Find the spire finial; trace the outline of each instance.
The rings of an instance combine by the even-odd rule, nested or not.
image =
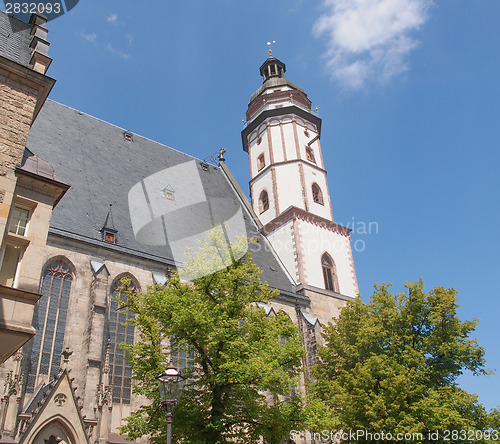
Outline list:
[[[217,156],[218,156],[220,162],[225,162],[224,153],[225,155],[226,151],[224,148],[220,148],[219,152]]]
[[[271,46],[277,42],[273,40],[274,41],[268,41],[267,43],[268,47],[268,51],[270,58],[272,55],[272,48]]]

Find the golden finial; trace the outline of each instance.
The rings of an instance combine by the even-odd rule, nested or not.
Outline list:
[[[268,48],[268,52],[271,58],[272,55],[272,50],[271,45],[277,43],[273,40],[272,42],[270,41],[267,42],[268,47],[269,49]]]

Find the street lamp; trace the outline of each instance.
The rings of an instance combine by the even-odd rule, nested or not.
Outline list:
[[[167,444],[172,444],[172,421],[175,407],[179,400],[182,391],[182,387],[184,379],[178,370],[170,363],[169,367],[156,377],[159,383],[159,390],[161,403],[164,406],[167,420]]]

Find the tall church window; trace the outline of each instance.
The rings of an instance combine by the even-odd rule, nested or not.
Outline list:
[[[175,338],[172,338],[170,342],[171,361],[176,368],[179,369],[180,373],[184,376],[189,375],[189,378],[187,382],[191,382],[191,378],[194,367],[194,350],[186,344],[178,343]]]
[[[49,378],[59,373],[65,332],[69,300],[73,276],[68,265],[60,260],[51,263],[45,270],[42,277],[40,292],[42,296],[39,301],[35,316],[36,335],[33,339],[28,371],[26,392],[33,393],[36,387],[36,380],[38,375],[45,375]]]
[[[325,289],[332,291],[339,292],[338,283],[338,279],[336,273],[335,265],[331,257],[326,253],[324,253],[321,259],[322,268],[323,274],[324,279]]]
[[[315,183],[312,186],[312,190],[313,200],[314,202],[319,204],[324,205],[324,202],[322,192],[319,186]]]
[[[126,360],[126,352],[120,346],[121,343],[134,344],[134,326],[126,322],[133,316],[126,307],[121,306],[120,302],[127,296],[122,292],[120,279],[117,279],[111,287],[111,298],[109,314],[110,366],[110,379],[112,390],[112,397],[113,403],[117,403],[130,404],[131,390],[131,381],[132,373],[130,365]],[[132,282],[130,288],[131,291],[137,291],[137,286]]]
[[[260,214],[261,214],[269,209],[269,199],[267,191],[264,190],[260,195],[259,202],[259,210]]]

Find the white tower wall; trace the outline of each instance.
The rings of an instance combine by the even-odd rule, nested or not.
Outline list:
[[[271,56],[261,67],[261,73],[264,77],[264,84],[251,98],[247,114],[247,124],[242,133],[244,149],[248,151],[251,177],[250,186],[253,208],[263,225],[263,230],[288,271],[295,281],[299,290],[324,293],[326,300],[343,300],[355,297],[358,291],[350,243],[350,230],[334,223],[331,201],[320,142],[321,121],[311,109],[311,103],[302,89],[284,78],[285,65]],[[320,298],[313,303],[328,317],[330,304],[321,302]],[[259,201],[264,190],[267,192],[269,208],[263,211],[263,203]],[[329,273],[333,273],[333,279],[328,279]],[[326,263],[321,260],[327,256]]]

